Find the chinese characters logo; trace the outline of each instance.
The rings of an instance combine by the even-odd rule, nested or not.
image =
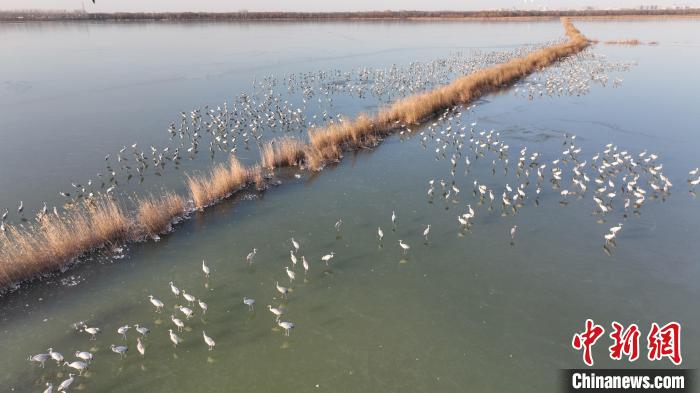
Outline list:
[[[671,322],[661,326],[654,321],[651,326],[647,337],[647,357],[649,361],[655,361],[667,358],[674,364],[679,366],[682,362],[681,347],[681,325],[677,322]],[[640,357],[640,348],[639,339],[641,335],[639,327],[634,323],[626,327],[615,321],[611,325],[613,330],[609,335],[613,343],[608,349],[610,358],[614,360],[620,360],[624,357],[632,363]],[[582,356],[584,363],[588,366],[593,366],[594,362],[592,348],[605,332],[605,328],[591,320],[587,318],[584,331],[574,334],[572,341],[572,348],[583,352]]]

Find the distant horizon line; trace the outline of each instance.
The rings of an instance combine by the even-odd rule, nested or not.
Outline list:
[[[439,9],[431,10],[409,9],[383,9],[349,10],[326,11],[322,10],[314,11],[262,10],[241,9],[226,11],[103,11],[91,12],[85,9],[74,9],[60,8],[50,9],[30,8],[0,9],[0,13],[5,13],[9,12],[16,13],[28,12],[49,13],[73,13],[77,12],[82,13],[150,13],[160,14],[183,13],[228,14],[251,13],[277,13],[308,14],[346,14],[369,13],[472,13],[495,12],[530,12],[541,13],[564,12],[628,12],[630,11],[648,13],[646,12],[658,12],[700,10],[700,7],[680,6],[657,7],[647,6],[642,8],[638,7],[594,8],[589,7],[550,9],[518,8],[514,7],[510,8],[487,8],[475,10],[459,9]]]
[[[487,9],[475,11],[443,10],[424,11],[416,10],[335,11],[251,11],[247,10],[229,11],[188,11],[128,12],[124,11],[112,12],[90,12],[84,9],[70,10],[0,10],[0,21],[55,21],[59,20],[72,21],[143,20],[174,21],[197,20],[313,20],[345,20],[420,19],[535,19],[563,17],[619,18],[654,17],[700,17],[700,8],[656,8],[652,7],[636,8],[535,10],[507,9]]]

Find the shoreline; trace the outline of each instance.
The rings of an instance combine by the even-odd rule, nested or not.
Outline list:
[[[575,20],[680,19],[700,19],[700,8],[690,8],[688,9],[646,10],[627,9],[619,10],[548,11],[381,11],[355,12],[175,12],[131,13],[127,12],[95,13],[76,11],[37,12],[29,11],[0,11],[0,22],[30,22],[53,21],[94,22],[135,21],[166,22],[210,21],[245,22],[268,21],[471,21],[528,21],[555,20],[563,17]]]

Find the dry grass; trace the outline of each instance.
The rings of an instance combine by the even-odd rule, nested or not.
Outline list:
[[[261,163],[262,167],[271,170],[277,167],[296,166],[300,164],[303,160],[305,155],[305,145],[297,139],[288,137],[284,137],[277,140],[273,140],[265,144],[261,152]]]
[[[29,278],[41,273],[51,271],[86,252],[104,247],[105,245],[125,240],[130,236],[132,227],[131,222],[120,206],[114,200],[104,199],[99,201],[84,202],[75,206],[59,217],[48,215],[37,222],[20,226],[8,225],[7,232],[0,235],[0,285],[5,287],[17,281]]]
[[[142,198],[137,201],[137,211],[136,222],[143,234],[152,236],[157,235],[166,231],[170,228],[170,225],[175,218],[180,217],[185,213],[185,200],[180,196],[171,192],[167,192],[158,198],[152,195]]]
[[[188,175],[186,182],[196,208],[201,209],[219,200],[228,196],[237,190],[245,186],[249,179],[249,170],[239,162],[236,158],[232,156],[228,166],[221,164],[216,165],[209,173],[201,176],[194,176]]]
[[[263,167],[258,164],[251,167],[248,171],[248,176],[250,180],[255,186],[257,190],[262,190],[266,189],[267,185],[264,175],[263,171]]]

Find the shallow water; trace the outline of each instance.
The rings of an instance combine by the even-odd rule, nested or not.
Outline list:
[[[24,360],[51,347],[67,356],[78,349],[96,352],[90,371],[74,383],[87,391],[348,391],[558,391],[558,369],[581,367],[581,355],[570,347],[571,337],[589,317],[609,328],[609,322],[637,323],[645,334],[651,322],[682,322],[684,368],[698,368],[700,316],[693,306],[698,294],[698,200],[688,193],[687,172],[699,165],[697,126],[700,121],[694,98],[699,85],[691,76],[700,56],[700,41],[694,21],[576,22],[576,26],[590,38],[658,40],[659,46],[622,47],[598,45],[592,50],[613,60],[638,62],[628,71],[616,75],[624,80],[619,87],[595,87],[586,95],[529,99],[509,92],[485,97],[473,110],[463,111],[462,126],[477,122],[478,130],[495,129],[511,147],[511,165],[521,147],[540,152],[547,163],[561,155],[565,133],[575,134],[585,160],[611,143],[634,154],[646,149],[657,154],[674,186],[667,200],[649,200],[638,215],[611,214],[599,225],[590,196],[561,206],[559,192],[545,185],[537,207],[530,198],[516,215],[501,217],[499,205],[490,211],[471,194],[474,179],[498,190],[521,182],[512,172],[491,174],[491,156],[474,161],[468,174],[462,161],[457,168],[458,203],[426,198],[428,179],[451,179],[449,160],[435,160],[433,139],[423,149],[418,128],[411,136],[387,138],[378,148],[347,154],[341,164],[295,180],[292,169],[281,174],[282,184],[263,193],[247,193],[192,216],[159,242],[129,245],[122,260],[102,256],[0,299],[0,385],[14,391],[40,391],[47,380],[58,385],[69,369],[47,362],[45,370]],[[0,67],[4,79],[0,97],[0,203],[11,208],[21,199],[34,210],[45,200],[59,204],[57,191],[100,170],[104,155],[132,143],[161,145],[168,140],[166,129],[179,113],[203,105],[218,106],[263,75],[363,67],[387,67],[434,59],[475,48],[491,52],[560,38],[560,23],[448,23],[70,24],[5,24],[0,49],[15,55]],[[176,300],[167,287],[169,280],[208,303],[209,311],[186,322],[183,345],[173,349],[167,333]],[[138,322],[151,328],[144,359],[135,350],[135,332],[128,332],[129,355],[122,361],[108,346],[122,343],[117,327]],[[305,278],[299,265],[290,298],[280,300],[273,283],[286,285],[292,236],[312,266]],[[182,171],[127,189],[168,187],[183,192]],[[350,115],[378,102],[339,97],[333,111]],[[285,319],[297,324],[287,338],[265,305],[286,305]],[[625,222],[611,257],[602,252],[603,236],[617,222]],[[477,212],[471,231],[460,231],[456,218],[470,202]],[[72,323],[82,320],[103,329],[95,342],[72,329]],[[597,367],[620,366],[607,358],[603,339],[593,350]],[[156,315],[147,298],[150,293],[166,303],[165,313]],[[208,156],[183,165],[185,171],[209,167]],[[216,350],[208,352],[200,334],[204,330],[217,341]],[[670,363],[639,360],[632,367],[668,367]],[[252,267],[245,266],[245,255],[255,247],[259,250]],[[258,300],[252,313],[241,303],[244,295]],[[213,270],[206,281],[199,267],[203,258]],[[332,250],[337,254],[328,268],[319,259]],[[514,224],[520,229],[512,247],[508,231]],[[406,257],[401,254],[399,238],[412,246]],[[432,225],[428,243],[420,236],[427,223]],[[386,235],[380,245],[375,234],[380,225]],[[332,227],[340,217],[344,221],[340,234]],[[394,232],[390,219],[392,209],[398,217]]]

